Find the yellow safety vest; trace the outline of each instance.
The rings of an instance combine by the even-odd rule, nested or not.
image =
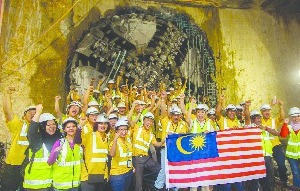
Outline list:
[[[148,152],[150,145],[150,144],[154,138],[155,138],[153,133],[149,130],[149,134],[145,136],[145,132],[146,133],[148,132],[143,131],[143,126],[141,126],[136,130],[138,131],[134,133],[133,138],[133,156],[142,155],[148,156]],[[148,138],[148,140],[146,139],[144,139],[144,137]]]
[[[62,145],[62,149],[60,153],[57,161],[53,166],[53,187],[57,189],[65,189],[74,188],[79,186],[80,177],[81,173],[81,164],[83,156],[83,152],[81,146],[77,144],[74,145],[74,149],[72,150],[69,144],[69,142],[65,139],[60,139],[60,145]]]
[[[286,156],[289,158],[295,159],[299,159],[300,157],[300,133],[296,134],[290,125],[288,125],[289,130],[290,132],[288,140],[288,142],[286,150]]]
[[[23,186],[24,188],[33,189],[38,189],[47,188],[51,187],[52,183],[52,166],[48,165],[47,161],[50,154],[45,145],[44,143],[41,148],[35,153],[33,160],[33,163],[32,161],[26,166],[25,171]],[[31,150],[29,150],[29,158],[30,160],[33,154]],[[30,172],[28,172],[30,167],[31,166]]]
[[[214,131],[214,129],[211,124],[211,120],[209,119],[207,119],[202,122],[200,122],[196,119],[194,119],[193,121],[192,119],[191,128],[191,133],[195,133],[194,134],[198,133],[202,133],[206,131],[206,130],[210,132]]]

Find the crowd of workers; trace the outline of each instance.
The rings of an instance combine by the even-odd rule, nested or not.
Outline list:
[[[47,191],[51,190],[86,191],[102,191],[110,190],[114,191],[143,190],[143,178],[144,170],[154,172],[155,178],[152,190],[164,190],[166,181],[165,162],[165,140],[168,134],[204,133],[235,128],[246,128],[259,127],[262,131],[262,146],[266,168],[266,177],[261,179],[214,186],[201,187],[202,190],[218,190],[223,191],[236,190],[240,191],[245,190],[253,191],[259,188],[265,191],[274,190],[274,170],[272,158],[276,161],[281,182],[286,187],[288,183],[287,170],[285,162],[286,157],[291,167],[295,189],[300,188],[300,172],[299,168],[300,148],[300,108],[294,107],[289,110],[289,119],[285,117],[282,100],[273,100],[273,106],[279,105],[279,117],[271,117],[271,104],[262,104],[259,110],[250,110],[251,101],[246,101],[237,105],[231,104],[225,105],[225,96],[220,94],[216,108],[211,108],[205,103],[197,103],[195,97],[191,96],[187,99],[184,94],[185,86],[165,88],[163,86],[157,91],[147,89],[146,85],[137,87],[133,85],[115,85],[114,81],[110,80],[106,88],[100,91],[91,84],[83,96],[79,96],[71,91],[66,100],[67,104],[65,115],[61,110],[60,105],[61,96],[55,96],[55,114],[44,112],[42,104],[26,108],[21,119],[13,113],[11,99],[16,89],[10,87],[4,92],[3,104],[7,127],[12,135],[11,145],[6,160],[1,182],[1,189],[7,191],[15,191],[19,189]],[[279,138],[289,138],[285,154]],[[187,190],[196,190],[201,188],[191,188],[187,185]],[[160,151],[158,155],[156,150]]]

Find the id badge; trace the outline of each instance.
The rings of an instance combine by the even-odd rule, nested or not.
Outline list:
[[[132,166],[132,160],[128,160],[127,163],[127,168],[131,168]]]

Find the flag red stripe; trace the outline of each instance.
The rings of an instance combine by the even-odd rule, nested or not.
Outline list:
[[[203,163],[209,162],[228,161],[242,159],[260,158],[264,155],[262,154],[248,154],[250,155],[236,156],[220,157],[205,159],[194,160],[190,161],[174,162],[169,162],[167,163],[171,166],[178,166],[187,165]]]
[[[214,166],[210,167],[196,168],[192,170],[191,169],[185,170],[169,170],[169,173],[172,174],[189,174],[194,173],[207,171],[222,170],[236,168],[241,168],[245,167],[258,166],[265,165],[265,162],[263,161],[259,162],[243,163],[242,164],[226,165]]]
[[[222,152],[223,153],[234,152],[243,151],[249,151],[250,154],[250,150],[249,149],[251,148],[251,150],[262,150],[262,146],[254,146],[256,147],[246,147],[234,148],[222,149],[218,149],[219,153],[220,156]]]
[[[172,183],[187,183],[199,181],[212,180],[222,179],[235,178],[243,177],[251,175],[261,174],[265,174],[266,172],[266,170],[264,168],[263,170],[259,170],[244,172],[236,173],[226,174],[222,174],[206,176],[197,177],[193,177],[186,179],[188,178],[170,179],[169,182]]]
[[[238,137],[242,137],[245,136],[243,137],[250,136],[257,136],[258,132],[249,132],[235,133],[227,134],[220,132],[218,132],[217,135],[217,139],[221,137],[236,137],[234,136]]]
[[[234,140],[222,141],[218,141],[217,139],[217,145],[230,144],[234,144],[249,143],[254,143],[259,142],[262,140],[260,139],[245,139],[243,140]]]

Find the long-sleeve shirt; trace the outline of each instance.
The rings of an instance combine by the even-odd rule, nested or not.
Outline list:
[[[288,126],[288,124],[286,123],[284,123],[281,129],[280,136],[284,138],[288,136],[290,132]],[[297,136],[297,133],[300,131],[298,130],[299,131],[294,131]]]
[[[51,165],[55,163],[57,158],[58,158],[58,154],[59,156],[60,151],[57,151],[56,153],[55,149],[60,146],[60,142],[62,141],[58,140],[54,143],[54,144],[51,151],[50,156],[47,162],[48,162],[49,165]],[[69,142],[70,146],[73,151],[74,148],[74,142]],[[67,141],[66,138],[65,141]]]

